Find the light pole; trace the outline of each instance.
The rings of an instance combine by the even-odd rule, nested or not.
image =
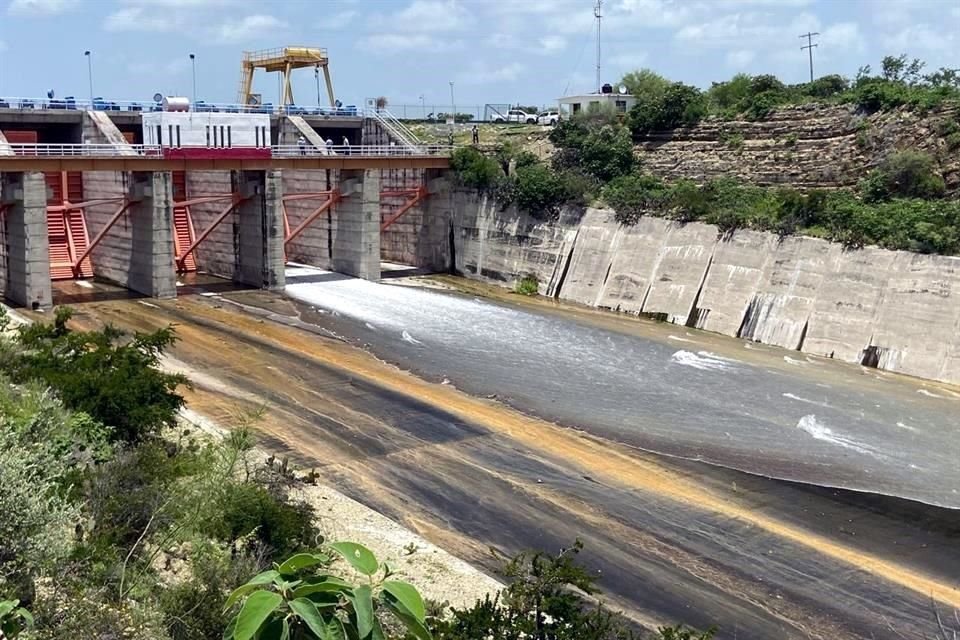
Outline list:
[[[196,68],[195,58],[195,54],[191,53],[190,52],[189,57],[191,61],[192,73],[192,104],[196,105],[197,93]]]
[[[90,100],[90,109],[93,110],[94,108],[93,102],[94,96],[93,92],[92,71],[92,56],[90,50],[86,50],[84,54],[87,59],[88,65],[88,77]]]
[[[424,96],[422,93],[419,97],[419,99],[421,103],[421,111],[422,109],[421,117],[425,119],[426,119],[425,105],[425,101]]]
[[[317,105],[319,109],[321,102],[320,80],[319,75],[319,65],[315,65],[315,76],[317,95]]]
[[[450,88],[451,102],[453,122],[455,125],[456,121],[456,110],[454,94],[454,81],[449,81]]]

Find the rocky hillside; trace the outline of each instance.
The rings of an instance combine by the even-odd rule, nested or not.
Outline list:
[[[719,177],[732,177],[759,185],[783,185],[804,188],[833,188],[854,185],[869,170],[893,151],[907,149],[918,150],[930,154],[940,165],[949,193],[960,192],[960,122],[960,110],[955,104],[923,115],[904,109],[865,115],[851,105],[827,105],[809,104],[779,109],[763,121],[732,121],[710,118],[691,128],[650,135],[638,143],[637,148],[645,170],[669,180],[687,178],[699,181]]]

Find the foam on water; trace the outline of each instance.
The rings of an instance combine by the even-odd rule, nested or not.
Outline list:
[[[944,397],[945,396],[938,395],[929,391],[926,389],[918,389],[917,392],[923,395],[934,398],[943,399]]]
[[[792,358],[788,356],[784,356],[783,358],[786,363],[793,365],[799,366],[803,364],[803,362],[799,360]]]
[[[911,431],[917,431],[917,428],[909,425],[899,421],[896,424],[897,427],[903,429]]]
[[[685,342],[689,343],[694,341],[685,338],[673,335],[668,335],[668,339],[681,342]]]
[[[786,393],[782,393],[783,397],[800,402],[811,404],[819,406],[826,408],[831,408],[830,405],[825,402],[818,401],[805,398],[796,395],[788,392]]]
[[[680,350],[671,355],[671,362],[685,366],[689,366],[701,370],[709,371],[714,370],[728,370],[732,361],[718,357],[711,353],[703,351],[696,353],[684,350]]]
[[[408,331],[404,330],[401,335],[402,340],[411,344],[418,345],[422,345],[423,343],[412,336]]]
[[[818,421],[815,415],[812,414],[801,417],[797,424],[798,428],[812,436],[815,439],[835,445],[880,459],[887,457],[880,454],[875,450],[868,446],[844,435],[833,432],[830,428]]]

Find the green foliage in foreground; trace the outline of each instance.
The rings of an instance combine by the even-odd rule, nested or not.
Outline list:
[[[517,281],[515,287],[515,292],[521,295],[532,296],[537,295],[539,288],[539,283],[537,277],[531,274],[524,277]]]
[[[72,313],[69,308],[62,307],[57,310],[53,325],[37,323],[20,328],[19,355],[11,360],[9,371],[14,381],[39,380],[54,389],[68,408],[86,413],[101,423],[109,426],[114,439],[126,442],[136,442],[174,425],[183,400],[176,392],[178,386],[187,382],[182,375],[163,373],[158,366],[161,353],[174,343],[175,337],[171,328],[162,329],[150,334],[136,334],[131,337],[112,327],[94,332],[76,332],[66,327]]]
[[[329,640],[348,638],[382,640],[385,636],[382,620],[387,614],[400,623],[416,640],[430,640],[431,635],[426,626],[424,602],[416,588],[407,582],[391,580],[392,570],[385,564],[381,564],[370,550],[355,542],[330,543],[322,552],[297,554],[269,570],[259,574],[229,595],[224,609],[239,608],[223,637],[234,640],[284,640],[290,638]],[[354,571],[363,577],[362,584],[354,584],[331,572],[332,559],[338,556],[347,561]]]
[[[33,615],[26,609],[19,606],[19,600],[12,600],[10,601],[0,601],[0,638],[9,639],[11,640],[19,636],[21,632],[32,628],[34,624]]]

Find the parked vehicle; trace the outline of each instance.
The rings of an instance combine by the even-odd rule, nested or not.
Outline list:
[[[554,126],[560,121],[560,114],[558,110],[548,110],[540,113],[537,119],[538,124],[546,126]]]
[[[496,123],[503,123],[505,122],[512,123],[537,124],[537,119],[536,115],[528,113],[520,109],[510,109],[505,117],[503,114],[497,114],[493,120]]]

